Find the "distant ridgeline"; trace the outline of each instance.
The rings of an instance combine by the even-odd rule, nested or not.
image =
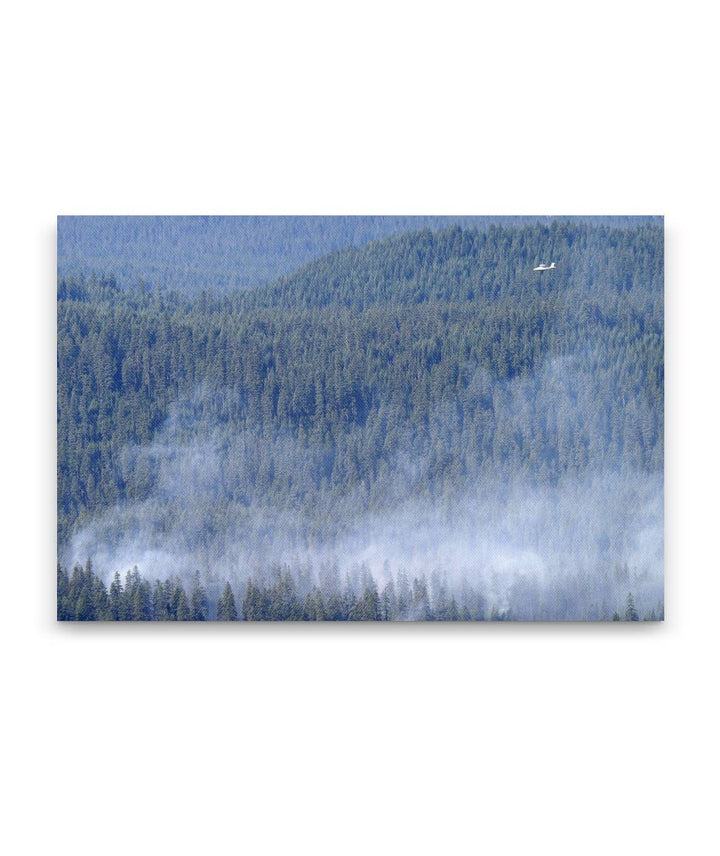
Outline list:
[[[430,519],[450,532],[455,521],[475,537],[478,524],[468,510],[470,496],[489,530],[500,532],[510,510],[527,530],[527,510],[518,511],[508,490],[533,491],[533,497],[598,495],[651,479],[663,489],[663,223],[651,220],[616,226],[582,221],[417,231],[338,250],[266,285],[248,290],[190,293],[142,287],[121,288],[113,277],[58,277],[58,550],[63,564],[82,561],[75,574],[59,569],[59,609],[64,617],[166,617],[182,583],[171,571],[181,552],[185,604],[174,617],[192,613],[191,571],[201,569],[212,617],[219,617],[225,580],[234,579],[237,617],[277,617],[291,609],[292,617],[369,615],[424,618],[439,610],[444,618],[515,617],[626,617],[634,551],[642,538],[622,519],[588,531],[596,552],[582,554],[583,573],[605,566],[608,603],[596,594],[592,608],[566,592],[529,614],[507,599],[466,587],[464,596],[420,575],[401,581],[394,568],[387,607],[381,607],[383,587],[358,574],[353,585],[327,583],[321,608],[307,605],[316,585],[270,561],[283,538],[287,554],[327,556],[348,537],[363,543],[362,526],[405,510],[409,520]],[[535,553],[551,542],[554,517],[533,517]],[[142,573],[108,587],[84,564],[90,555],[106,581],[138,564]],[[655,598],[637,603],[642,615],[660,617]],[[532,266],[552,261],[555,270],[535,273]],[[271,609],[274,591],[285,605]]]
[[[502,217],[476,216],[214,216],[64,216],[58,218],[57,255],[59,277],[111,275],[121,288],[134,288],[140,283],[150,290],[160,287],[192,294],[207,290],[227,292],[266,284],[334,251],[425,228],[437,231],[456,226],[485,230],[494,224],[515,227],[551,221],[550,217],[508,216]],[[619,228],[633,228],[642,223],[661,223],[661,218],[617,216],[582,218],[585,223],[599,222]]]

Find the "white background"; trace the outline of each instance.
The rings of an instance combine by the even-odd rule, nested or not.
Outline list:
[[[2,788],[4,852],[74,854],[239,852],[254,853],[717,853],[718,718],[717,683],[718,560],[717,554],[718,172],[716,32],[699,2],[511,3],[408,2],[98,3],[18,3],[5,10],[2,37],[2,185],[3,381]],[[560,213],[665,214],[667,246],[667,608],[664,626],[449,626],[79,627],[54,624],[55,378],[55,216],[59,213]]]

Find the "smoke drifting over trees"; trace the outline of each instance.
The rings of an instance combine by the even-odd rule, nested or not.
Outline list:
[[[58,534],[61,565],[58,578],[58,611],[61,618],[169,619],[586,620],[663,616],[663,308],[662,225],[651,222],[627,228],[556,220],[548,226],[423,231],[337,252],[272,285],[230,295],[187,297],[161,290],[120,290],[112,280],[60,279],[58,297]],[[555,260],[557,270],[541,274],[531,272],[537,260]]]

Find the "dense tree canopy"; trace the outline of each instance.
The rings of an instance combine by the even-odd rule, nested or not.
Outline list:
[[[289,567],[274,566],[264,581],[248,578],[238,589],[241,608],[239,613],[232,585],[227,581],[216,599],[208,600],[201,585],[195,579],[191,594],[186,593],[182,580],[176,577],[150,583],[134,568],[126,573],[124,582],[117,572],[108,590],[89,562],[85,568],[77,564],[70,574],[60,565],[57,571],[57,620],[102,621],[405,621],[505,621],[521,618],[564,620],[579,617],[571,609],[565,613],[551,612],[539,602],[533,614],[515,613],[508,607],[498,608],[466,581],[456,596],[448,591],[446,581],[434,573],[429,584],[424,576],[410,578],[403,571],[380,590],[367,568],[358,568],[344,579],[327,567],[315,583],[306,575],[297,576]],[[586,620],[610,620],[605,604],[591,604],[581,616]],[[628,593],[622,621],[640,621],[632,595]],[[643,618],[654,621],[664,617],[661,601],[648,610]],[[612,620],[622,620],[616,612]]]
[[[112,277],[58,280],[58,536],[61,549],[81,527],[109,510],[142,502],[166,505],[173,524],[159,513],[157,527],[181,524],[187,537],[202,540],[227,528],[229,518],[256,508],[303,509],[302,538],[341,533],[358,514],[381,510],[416,496],[442,507],[477,484],[502,484],[519,477],[538,488],[596,472],[663,473],[663,227],[650,223],[633,228],[555,221],[547,226],[419,231],[336,252],[266,287],[228,294],[204,292],[193,298],[161,289],[121,289]],[[183,504],[168,499],[167,461],[170,455],[179,468],[177,449],[206,449],[207,471],[200,491],[204,509],[183,519]],[[353,608],[374,617],[383,612],[383,594],[370,587]],[[202,594],[186,593],[189,617],[206,614]],[[152,596],[134,588],[133,614],[142,615]],[[329,605],[314,595],[303,607],[325,614]],[[552,273],[533,273],[535,263],[552,260],[558,265]],[[248,609],[253,613],[263,596],[251,589]],[[196,467],[185,488],[192,492]],[[223,615],[233,612],[228,598]]]
[[[388,237],[425,228],[438,232],[455,225],[484,230],[494,223],[509,226],[549,222],[549,218],[514,216],[218,216],[63,216],[58,218],[58,275],[65,278],[93,272],[112,273],[121,288],[134,287],[139,283],[164,286],[192,295],[204,289],[229,292],[269,283],[296,270],[302,265],[345,247],[359,246]],[[658,222],[659,218],[643,217],[588,217],[583,222],[600,222],[620,228],[633,228],[642,223]]]

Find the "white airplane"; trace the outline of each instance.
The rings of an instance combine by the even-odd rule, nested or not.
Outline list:
[[[554,262],[553,261],[550,265],[542,264],[538,266],[533,268],[534,271],[542,271],[554,269],[556,266]]]

